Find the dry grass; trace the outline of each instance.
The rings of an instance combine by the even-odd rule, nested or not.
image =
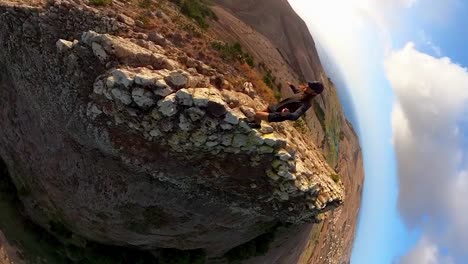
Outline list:
[[[253,84],[255,90],[260,97],[269,103],[276,103],[277,101],[274,94],[273,90],[267,86],[264,82],[262,77],[256,70],[252,69],[249,65],[245,64],[241,64],[240,67],[241,72],[245,77],[245,78]]]

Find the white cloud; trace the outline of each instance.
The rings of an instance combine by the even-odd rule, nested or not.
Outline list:
[[[439,250],[436,244],[435,244],[427,238],[423,236],[420,240],[412,252],[400,260],[400,264],[454,264],[453,260],[449,257],[441,255]]]
[[[441,48],[433,43],[431,38],[426,34],[424,30],[420,30],[419,33],[419,37],[423,44],[427,46],[439,57],[442,55],[442,51]]]
[[[392,52],[385,60],[386,73],[396,96],[396,101],[392,115],[393,141],[398,161],[399,183],[399,208],[406,223],[412,227],[423,227],[424,239],[405,259],[420,258],[420,262],[415,261],[402,263],[450,263],[448,262],[430,262],[437,260],[434,249],[438,247],[448,248],[456,260],[468,252],[468,200],[468,175],[465,171],[468,165],[463,163],[463,158],[468,152],[467,148],[460,145],[462,133],[467,133],[460,125],[463,114],[468,108],[468,71],[446,58],[436,58],[417,51],[412,43],[408,43],[402,50]]]

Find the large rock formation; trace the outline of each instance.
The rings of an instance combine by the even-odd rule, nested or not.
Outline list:
[[[171,248],[186,249],[202,248],[215,257],[260,235],[279,223],[298,224],[312,222],[317,214],[334,208],[343,201],[343,186],[332,177],[335,173],[315,147],[289,124],[266,126],[259,130],[250,129],[243,120],[251,108],[265,107],[261,98],[230,90],[219,90],[211,84],[215,70],[190,58],[182,51],[170,45],[164,48],[144,39],[118,37],[121,32],[132,37],[132,28],[87,6],[68,1],[53,1],[46,9],[0,5],[0,119],[0,155],[5,161],[29,217],[44,228],[60,225],[73,233],[67,239],[76,244],[85,239],[113,245],[134,246],[143,249]]]

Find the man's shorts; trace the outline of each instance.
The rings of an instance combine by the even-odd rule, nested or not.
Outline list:
[[[270,104],[267,109],[269,113],[273,113],[277,112],[277,105],[275,104]]]
[[[268,122],[279,122],[287,120],[284,118],[286,117],[281,116],[281,113],[279,112],[277,112],[277,105],[275,104],[270,104],[267,109],[270,114],[268,116]]]

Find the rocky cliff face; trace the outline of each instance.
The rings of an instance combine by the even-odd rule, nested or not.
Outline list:
[[[316,50],[314,41],[304,22],[294,11],[289,4],[287,0],[247,0],[243,1],[229,0],[215,0],[214,2],[232,13],[255,30],[267,38],[280,53],[287,66],[292,68],[295,74],[302,79],[319,79],[323,69]]]
[[[332,178],[335,173],[318,150],[290,124],[264,126],[258,130],[250,129],[243,120],[255,108],[265,107],[265,103],[256,95],[249,83],[234,90],[221,90],[216,86],[218,75],[216,70],[193,58],[161,38],[135,32],[130,20],[105,15],[79,1],[53,1],[44,8],[20,6],[4,3],[0,7],[0,119],[0,155],[6,164],[28,216],[36,223],[49,230],[59,226],[67,231],[67,241],[79,245],[83,239],[112,245],[131,246],[147,250],[162,248],[203,249],[211,256],[220,256],[230,249],[257,237],[279,223],[296,225],[314,221],[316,215],[336,207],[344,200],[343,185]]]

